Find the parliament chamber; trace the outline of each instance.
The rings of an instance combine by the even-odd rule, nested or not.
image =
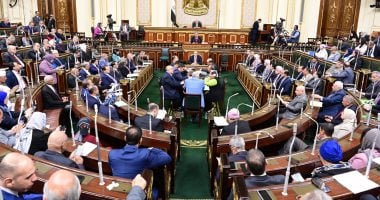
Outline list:
[[[0,62],[0,179],[1,199],[32,199],[27,195],[37,195],[36,199],[374,199],[380,198],[380,139],[376,137],[380,132],[380,27],[377,21],[379,1],[359,0],[318,0],[313,3],[308,1],[252,0],[187,0],[139,0],[91,1],[63,0],[57,1],[33,0],[29,2],[1,3],[0,42],[1,55]],[[61,173],[73,175],[75,184],[69,183],[70,177],[54,180]],[[23,184],[15,184],[20,173],[29,173]],[[34,170],[30,173],[23,164],[32,161]],[[23,10],[23,6],[30,7],[30,11]]]

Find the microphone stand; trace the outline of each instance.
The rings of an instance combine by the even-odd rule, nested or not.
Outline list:
[[[131,126],[130,117],[130,99],[131,97],[129,93],[128,96],[128,126]]]
[[[319,130],[319,126],[318,122],[309,115],[305,113],[303,113],[306,117],[315,123],[316,125],[317,126],[315,135],[313,145],[311,154],[314,155],[315,155],[316,144],[317,142],[317,137]]]
[[[149,134],[152,134],[152,115],[151,114],[153,113],[151,113],[149,108],[150,100],[151,99],[147,98],[148,107],[148,111],[147,109],[149,116]]]
[[[364,76],[363,76],[361,84],[359,96],[359,100],[360,100],[362,96],[362,92],[364,83]]]
[[[70,104],[69,117],[71,129],[72,142],[73,144],[71,145],[75,146],[76,145],[75,142],[75,138],[73,124],[72,117],[71,113],[72,115],[72,101],[70,101]]]
[[[256,88],[256,90],[253,97],[254,97],[253,99],[252,106],[251,115],[252,117],[255,111],[255,98],[259,88]]]
[[[108,121],[110,125],[112,123],[111,114],[111,104],[109,104],[108,107]]]
[[[86,108],[86,112],[89,112],[88,105],[88,92],[85,92]]]
[[[75,77],[75,81],[76,85],[75,88],[76,100],[78,101],[79,100],[79,96],[78,92],[79,90],[78,81],[78,77]]]
[[[372,144],[372,147],[370,151],[369,158],[366,168],[365,176],[368,178],[369,178],[369,173],[371,166],[373,158],[373,153],[376,143],[377,137],[378,139],[378,134],[376,134],[375,138]],[[378,129],[380,129],[380,113],[378,113]]]
[[[239,105],[238,103],[237,109],[239,112],[239,116],[240,114],[239,107],[243,105],[249,107],[253,108],[252,107],[252,106],[245,103],[240,103]],[[235,137],[237,135],[238,123],[237,124],[238,120],[236,120],[235,123]]]
[[[319,79],[317,83],[313,88],[312,93],[312,101],[313,103],[311,105],[311,109],[315,108],[314,107],[314,102],[315,98],[314,98],[316,87],[318,87],[319,83],[321,79]]]
[[[280,92],[280,94],[278,98],[277,107],[277,111],[276,122],[276,126],[275,130],[277,131],[278,130],[279,120],[279,115],[280,105],[280,101],[281,95],[283,91],[283,87]]]
[[[355,112],[355,115],[356,117],[359,109],[360,108],[366,104],[362,104],[358,106]],[[354,130],[353,130],[350,135],[349,141],[352,141],[353,139]],[[353,123],[354,128],[356,123],[357,123],[357,119],[355,116],[355,119]]]
[[[258,144],[259,136],[263,133],[264,133],[273,139],[274,139],[274,136],[272,135],[267,131],[262,130],[262,131],[257,132],[256,135],[256,140],[255,149],[258,149]]]
[[[287,191],[288,187],[290,172],[291,161],[292,155],[292,150],[296,136],[297,132],[297,125],[295,122],[293,125],[293,136],[289,151],[288,163],[286,173],[285,179],[284,186],[282,193],[283,196],[287,196],[288,195]]]
[[[236,94],[231,95],[228,99],[226,108],[225,117],[227,120],[227,116],[229,107],[229,103],[231,98],[237,95],[239,95],[239,93],[234,93]]]
[[[96,137],[97,151],[98,162],[99,176],[99,185],[103,185],[105,184],[104,179],[102,165],[102,163],[100,155],[100,145],[98,131],[97,119],[98,111],[98,107],[96,103],[94,106],[95,114],[94,118],[95,132]]]
[[[163,105],[165,105],[164,101],[165,103],[164,93],[164,89],[162,85],[160,88],[160,89],[162,92],[162,103],[163,111],[165,111],[165,106]]]
[[[372,105],[371,107],[368,114],[366,125],[369,126],[370,122],[370,120],[372,112]],[[375,86],[377,83],[378,82],[374,82],[373,85],[371,93],[371,96],[370,98],[371,100],[374,92]]]
[[[18,117],[18,124],[20,124],[22,114],[24,109],[25,101],[25,97],[24,95],[21,101],[20,112],[20,113]]]
[[[131,90],[126,94],[129,94],[133,92],[134,94],[135,100],[134,101],[135,107],[135,111],[139,110],[138,109],[137,102],[137,94],[135,90]]]

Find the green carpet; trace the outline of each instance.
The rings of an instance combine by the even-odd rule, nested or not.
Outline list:
[[[181,160],[177,164],[175,179],[175,189],[174,194],[170,195],[172,199],[212,199],[209,186],[209,175],[206,155],[207,121],[203,116],[201,126],[199,129],[198,124],[194,124],[190,122],[185,123],[181,121],[182,132],[181,145]],[[236,73],[223,73],[222,77],[227,79],[227,83],[225,99],[225,103],[226,105],[228,96],[237,92],[240,94],[230,99],[230,108],[236,107],[240,103],[252,104],[251,100],[236,78]],[[151,102],[159,103],[159,88],[158,80],[161,75],[162,77],[162,71],[156,71],[152,80],[145,90],[142,93],[138,99],[138,106],[142,108],[147,108],[147,98],[149,98]],[[239,110],[242,113],[250,112],[251,108],[244,106],[240,106]]]

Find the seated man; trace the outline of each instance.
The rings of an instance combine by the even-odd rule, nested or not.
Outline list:
[[[102,87],[110,89],[111,88],[111,84],[117,84],[117,82],[116,77],[111,76],[111,66],[105,66],[104,68],[103,66],[103,71],[100,76],[101,78],[101,85]]]
[[[285,176],[283,175],[277,175],[271,176],[266,174],[266,160],[264,155],[260,150],[252,149],[248,151],[248,153],[246,160],[248,167],[251,173],[251,176],[247,177],[245,180],[245,184],[248,188],[257,187],[261,187],[279,184],[283,184],[285,180]]]
[[[23,67],[26,65],[22,62],[22,58],[21,58],[16,54],[17,52],[16,46],[12,45],[8,45],[7,47],[7,51],[3,56],[3,67],[7,67],[10,68],[14,66],[14,62],[15,62],[21,65],[23,69]]]
[[[19,132],[22,129],[23,125],[15,125],[9,130],[5,130],[2,128],[0,128],[0,143],[4,144],[8,146],[13,147],[16,143],[16,136]],[[2,123],[4,114],[3,113],[3,112],[0,108],[0,123]]]
[[[16,152],[12,152],[5,155],[1,161],[0,166],[0,187],[1,193],[0,195],[1,199],[8,200],[36,199],[42,199],[42,195],[32,194],[21,194],[26,192],[33,187],[35,181],[37,181],[36,170],[34,163],[34,161],[27,156]]]
[[[327,60],[332,62],[336,62],[340,59],[341,55],[339,52],[337,47],[336,46],[332,46],[334,47],[331,47],[331,52]]]
[[[281,99],[281,103],[285,106],[285,109],[282,110],[282,112],[279,117],[282,119],[293,119],[298,115],[300,114],[302,108],[303,109],[307,103],[307,97],[305,93],[305,87],[303,86],[297,86],[295,92],[296,95],[292,101],[288,102],[285,101]]]
[[[331,139],[326,141],[320,146],[319,151],[319,152],[323,166],[314,169],[312,173],[312,178],[317,177],[321,178],[334,175],[341,174],[347,172],[352,171],[351,165],[348,163],[342,163],[341,161],[343,157],[342,149],[337,141],[333,139]]]
[[[356,114],[357,106],[355,104],[355,100],[353,96],[349,95],[345,95],[343,98],[342,103],[343,107],[337,115],[333,116],[326,116],[325,119],[326,122],[330,122],[334,124],[335,125],[337,125],[343,122],[342,117],[341,118],[344,109],[347,108],[353,110]]]
[[[26,88],[26,84],[23,78],[20,73],[22,66],[16,62],[15,63],[14,61],[13,66],[7,73],[7,76],[6,83],[9,88],[13,88],[16,86],[18,86],[18,90],[16,91],[20,91]]]
[[[45,85],[43,86],[42,91],[44,109],[49,109],[62,108],[66,106],[69,102],[67,97],[60,97],[57,91],[54,87],[55,81],[54,82],[54,77],[50,75],[48,75],[44,77],[44,81]]]
[[[83,80],[87,78],[87,76],[91,75],[90,70],[89,72],[90,68],[90,64],[88,62],[84,62],[81,67],[80,71],[79,72],[79,79],[83,81]]]
[[[184,83],[185,90],[186,94],[200,94],[201,96],[201,107],[203,108],[205,107],[204,94],[203,96],[204,90],[203,92],[205,84],[204,83],[200,78],[199,80],[200,71],[196,71],[192,73],[191,72],[191,77],[185,80]]]
[[[66,142],[68,138],[65,132],[61,131],[57,129],[50,134],[47,145],[48,145],[48,149],[45,151],[40,151],[35,153],[34,156],[44,159],[63,166],[84,169],[83,163],[83,159],[81,156],[75,155],[75,151],[73,151],[69,157],[69,158],[66,157],[62,154],[64,150],[63,147],[64,143]]]
[[[320,129],[317,135],[317,144],[316,144],[318,148],[326,141],[330,139],[332,139],[332,135],[334,130],[334,125],[331,123],[321,123],[320,125]],[[296,137],[294,142],[292,152],[296,152],[312,148],[312,146],[307,145],[305,142],[297,137]],[[289,154],[290,147],[292,140],[292,138],[289,138],[288,141],[287,141],[279,152],[280,155],[287,154]]]
[[[202,39],[198,34],[196,31],[194,34],[195,35],[191,37],[191,44],[195,43],[196,44],[201,44],[202,43]]]
[[[380,92],[380,72],[376,71],[373,71],[370,79],[373,82],[363,91],[363,95],[368,99],[375,99]]]
[[[234,135],[235,133],[235,127],[237,124],[237,134],[239,134],[249,132],[251,131],[251,129],[248,122],[247,121],[239,120],[240,116],[240,114],[239,112],[235,107],[228,112],[227,117],[228,118],[227,121],[230,124],[224,127],[221,134],[224,135]]]
[[[228,157],[228,161],[231,162],[245,161],[248,153],[245,149],[245,143],[244,138],[238,135],[234,136],[232,136],[229,142],[230,150],[231,148],[231,153]]]
[[[40,50],[40,45],[39,43],[35,43],[34,42],[33,47],[29,52],[28,50],[27,57],[27,58],[32,60],[34,61],[38,60],[36,61],[41,61],[41,60],[44,55]]]
[[[278,73],[278,77],[279,76],[276,82],[276,89],[277,87],[278,91],[282,91],[282,95],[290,95],[291,93],[292,88],[292,84],[291,80],[289,76],[289,72],[288,71],[283,69],[281,66],[277,66],[276,69],[276,73]]]
[[[291,34],[289,39],[287,39],[287,43],[298,43],[300,38],[300,31],[298,29],[298,25],[294,25],[294,28]]]
[[[125,135],[126,144],[123,149],[115,149],[110,151],[108,157],[110,166],[112,170],[113,176],[132,179],[138,174],[142,173],[146,169],[151,169],[161,167],[165,165],[171,163],[172,159],[167,153],[159,149],[153,148],[139,148],[140,144],[142,140],[142,130],[138,127],[129,127],[126,131],[126,137]]]
[[[163,125],[163,121],[160,119],[156,118],[159,110],[159,106],[158,105],[154,103],[150,103],[149,106],[149,113],[143,116],[136,117],[134,121],[135,125],[140,128],[143,129],[149,130],[150,128],[149,122],[151,119],[151,128],[154,132],[155,131],[163,132],[164,128]]]
[[[70,89],[76,89],[76,88],[78,84],[77,81],[78,83],[79,72],[78,68],[73,68],[70,70],[70,74],[67,75],[67,87]]]
[[[44,191],[43,198],[45,200],[53,200],[51,199],[58,200],[70,199],[73,200],[79,200],[81,192],[81,187],[80,182],[77,176],[71,172],[64,170],[58,170],[52,174],[47,182],[45,182],[43,190]]]
[[[325,117],[328,116],[334,116],[338,114],[338,113],[342,108],[343,107],[341,103],[343,100],[344,95],[345,97],[345,92],[343,89],[343,83],[340,81],[335,81],[332,87],[332,92],[327,97],[323,97],[317,94],[313,94],[315,99],[319,99],[322,103],[322,107],[319,112],[318,116],[317,121],[321,122],[325,122]]]
[[[102,103],[99,97],[99,90],[97,86],[95,85],[90,88],[89,89],[89,95],[87,97],[87,102],[88,102],[87,104],[89,108],[94,109],[94,105],[96,104],[98,108],[99,110],[99,108]]]
[[[330,75],[328,75],[332,77],[337,79],[336,80],[342,81],[345,85],[353,85],[355,77],[355,74],[350,65],[344,65],[344,67],[342,71],[339,71]]]
[[[166,66],[166,71],[162,77],[160,81],[160,85],[163,87],[164,91],[164,97],[166,102],[174,101],[173,102],[173,104],[174,108],[178,108],[176,107],[180,106],[180,95],[178,91],[181,87],[181,84],[173,78],[173,68],[171,65],[167,65],[169,66]]]
[[[200,55],[199,56],[197,51],[194,51],[194,54],[190,56],[189,61],[190,64],[193,65],[202,65],[202,58]]]

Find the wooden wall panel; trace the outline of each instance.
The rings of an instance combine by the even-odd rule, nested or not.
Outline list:
[[[40,12],[41,16],[45,16],[51,14],[55,15],[56,22],[56,26],[66,32],[77,32],[77,21],[76,4],[76,0],[59,0],[55,1],[45,0],[38,0],[38,9]]]

